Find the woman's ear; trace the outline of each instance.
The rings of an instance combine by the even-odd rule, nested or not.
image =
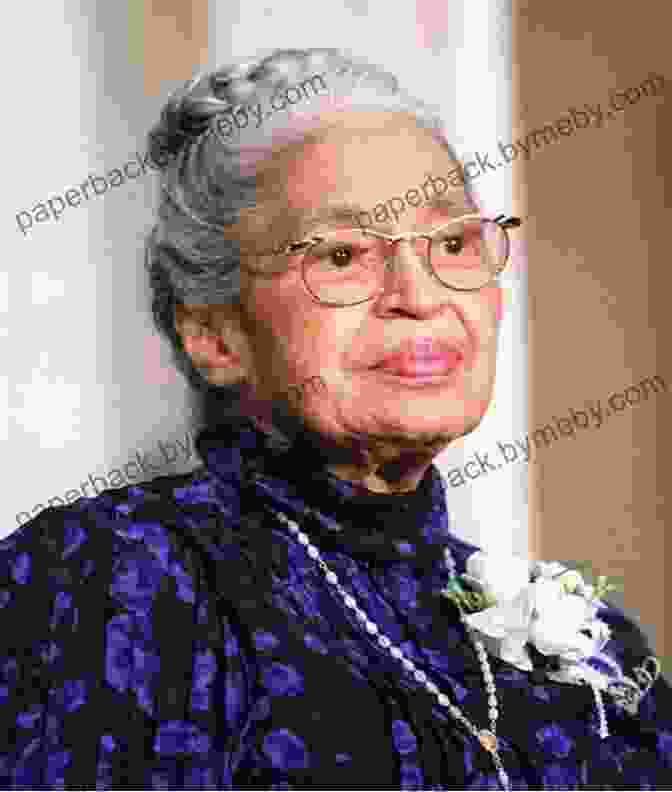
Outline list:
[[[236,384],[247,378],[246,353],[246,343],[238,314],[232,306],[185,306],[179,302],[175,307],[174,327],[194,365],[212,385],[229,385]]]

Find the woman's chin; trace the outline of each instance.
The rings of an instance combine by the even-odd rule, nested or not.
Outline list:
[[[337,415],[305,412],[304,419],[307,426],[325,435],[334,437],[366,437],[393,442],[410,443],[417,442],[421,444],[434,441],[446,444],[472,430],[480,423],[481,418],[463,413],[444,415],[417,412],[414,408],[411,414],[401,403],[396,410],[381,410],[372,409],[366,412],[344,409]]]

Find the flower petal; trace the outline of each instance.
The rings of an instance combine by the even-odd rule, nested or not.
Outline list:
[[[471,626],[492,637],[502,639],[511,635],[518,635],[521,639],[526,640],[528,635],[531,611],[531,605],[528,591],[524,589],[514,600],[500,604],[476,613],[466,615],[465,620]]]
[[[513,599],[530,581],[530,563],[527,559],[515,556],[492,555],[481,551],[476,551],[467,558],[465,563],[466,573],[463,577],[472,585],[480,591],[493,597],[499,602]]]
[[[500,658],[504,661],[509,663],[524,671],[533,671],[533,665],[527,650],[525,648],[525,642],[515,639],[511,637],[507,637],[501,644],[500,649]]]

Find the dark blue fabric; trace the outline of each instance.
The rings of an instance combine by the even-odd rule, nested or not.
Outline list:
[[[0,542],[0,789],[499,789],[495,768],[482,748],[351,617],[316,565],[269,510],[269,506],[297,520],[323,552],[326,561],[379,626],[480,727],[488,727],[486,695],[479,665],[453,605],[436,595],[449,579],[442,557],[444,546],[452,547],[459,573],[475,548],[450,532],[441,478],[432,466],[416,492],[397,496],[368,495],[324,472],[319,452],[302,441],[288,448],[245,422],[201,434],[196,444],[206,465],[188,475],[165,477],[45,511]],[[633,717],[604,697],[611,736],[601,741],[591,688],[550,683],[492,658],[500,706],[500,754],[515,789],[672,789],[672,690],[660,677]],[[611,605],[600,612],[614,632],[606,649],[629,673],[650,651],[640,630]]]

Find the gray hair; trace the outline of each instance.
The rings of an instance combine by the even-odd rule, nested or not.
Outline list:
[[[160,118],[147,137],[151,159],[162,165],[158,221],[147,238],[145,263],[152,293],[152,312],[157,329],[171,341],[174,362],[195,388],[209,387],[184,350],[173,323],[176,303],[213,305],[240,301],[240,245],[231,234],[223,234],[238,224],[244,212],[256,208],[263,165],[272,152],[304,139],[322,125],[325,112],[367,110],[400,112],[412,116],[419,125],[430,130],[455,158],[436,111],[402,91],[395,76],[379,68],[334,49],[286,49],[247,59],[211,72],[201,73],[183,85],[166,103]],[[289,102],[289,90],[302,88],[301,102],[267,115],[255,128],[250,123],[233,135],[221,129],[226,123],[233,132],[232,120],[238,108],[269,105],[282,95]],[[313,88],[319,78],[320,91]],[[313,86],[312,96],[306,87]]]

